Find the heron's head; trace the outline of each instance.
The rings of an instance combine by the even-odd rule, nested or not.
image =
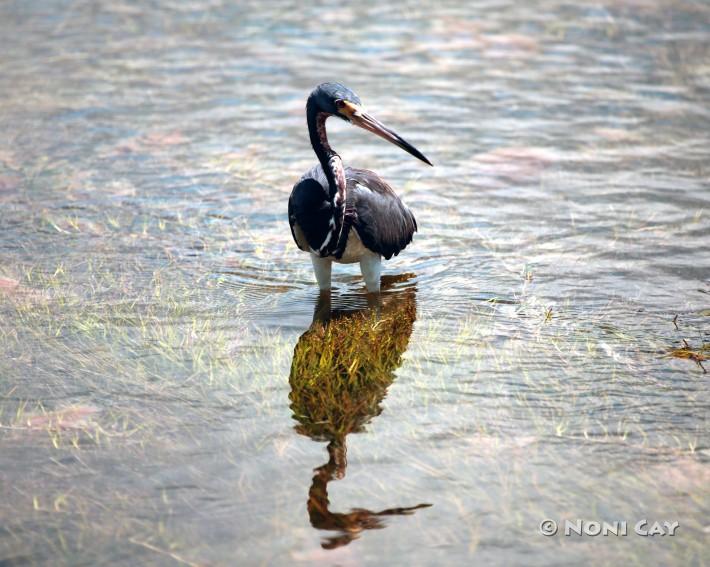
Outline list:
[[[308,105],[314,105],[318,112],[324,112],[329,115],[336,116],[342,119],[379,136],[399,147],[429,165],[434,165],[421,152],[395,132],[382,124],[382,123],[366,112],[359,97],[350,89],[340,83],[325,83],[318,85],[309,96]]]

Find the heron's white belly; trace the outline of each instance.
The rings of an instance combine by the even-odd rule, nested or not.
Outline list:
[[[338,259],[333,258],[335,262],[348,264],[358,262],[365,256],[370,256],[377,255],[376,253],[371,251],[364,246],[355,227],[352,227],[348,235],[348,240],[342,257]]]

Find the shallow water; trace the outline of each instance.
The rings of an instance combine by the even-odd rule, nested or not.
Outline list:
[[[415,2],[395,7],[373,2],[305,9],[299,3],[153,2],[3,2],[0,16],[0,564],[48,564],[397,564],[702,563],[707,557],[709,460],[707,375],[698,361],[669,355],[686,345],[701,356],[710,340],[710,154],[710,9],[704,2],[627,0],[582,6],[559,2]],[[338,267],[331,304],[318,302],[309,260],[292,244],[285,209],[291,186],[314,161],[305,128],[304,101],[312,86],[324,80],[342,80],[356,91],[373,113],[416,145],[437,165],[432,169],[364,132],[329,123],[330,139],[347,164],[375,169],[395,187],[416,214],[420,229],[413,244],[387,265],[384,298],[368,305],[356,267]],[[543,519],[629,522],[627,537],[541,536],[538,525]],[[311,405],[299,389],[314,366],[337,383],[363,367],[362,387]],[[680,522],[675,536],[638,537],[632,527],[640,519]],[[316,364],[307,357],[320,349],[319,331],[341,338],[323,351],[337,361]]]

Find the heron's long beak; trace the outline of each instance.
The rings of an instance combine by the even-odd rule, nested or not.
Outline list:
[[[361,107],[351,103],[346,102],[345,108],[342,109],[352,123],[357,126],[373,133],[379,136],[404,150],[415,157],[431,166],[433,166],[429,159],[425,156],[416,148],[392,130],[388,128],[375,118],[365,112]]]

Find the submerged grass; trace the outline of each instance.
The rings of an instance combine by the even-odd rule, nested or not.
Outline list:
[[[37,432],[45,421],[54,446],[72,429],[71,442],[75,444],[78,427],[62,427],[62,420],[43,420],[46,415],[64,416],[91,406],[101,413],[91,418],[92,426],[84,429],[95,440],[102,429],[107,437],[121,433],[132,436],[178,426],[181,416],[165,413],[165,407],[151,418],[153,410],[138,410],[136,406],[149,406],[156,401],[180,400],[198,407],[227,402],[225,391],[244,391],[246,376],[258,374],[263,362],[254,354],[272,339],[262,333],[247,330],[242,303],[231,294],[227,302],[216,278],[195,276],[172,263],[146,276],[142,271],[113,271],[99,262],[88,262],[69,271],[63,264],[52,270],[41,270],[31,267],[21,270],[11,290],[0,295],[0,387],[0,426],[13,429],[24,428]]]
[[[408,289],[401,293],[384,297],[384,303],[375,309],[337,315],[325,321],[316,320],[308,331],[301,336],[294,350],[289,381],[291,388],[290,398],[295,419],[299,422],[298,431],[313,438],[325,440],[342,439],[349,433],[359,431],[368,420],[380,413],[380,403],[394,378],[394,372],[400,365],[411,335],[416,315],[415,290]]]
[[[618,304],[582,313],[571,299],[552,304],[537,297],[530,277],[524,277],[520,294],[471,302],[463,315],[432,314],[430,301],[418,315],[414,287],[384,294],[382,303],[363,310],[324,309],[294,346],[294,330],[265,330],[252,324],[257,309],[268,310],[269,299],[257,304],[254,299],[288,290],[283,273],[266,280],[273,259],[245,255],[215,269],[172,251],[156,259],[142,256],[123,266],[97,258],[74,263],[69,259],[48,266],[5,264],[0,279],[0,438],[6,451],[21,450],[44,456],[37,473],[25,480],[18,470],[8,473],[18,479],[7,501],[44,526],[41,535],[31,535],[18,523],[7,529],[20,551],[32,537],[65,558],[91,547],[91,541],[131,543],[147,552],[197,563],[212,553],[176,520],[176,509],[188,517],[203,505],[201,496],[173,495],[170,481],[152,482],[152,472],[179,469],[182,482],[245,509],[263,500],[262,473],[280,475],[263,462],[300,463],[308,473],[317,462],[302,456],[300,445],[283,433],[291,426],[286,405],[290,402],[298,433],[328,444],[329,461],[316,469],[308,491],[308,514],[314,526],[339,532],[322,543],[337,547],[369,527],[383,527],[380,514],[410,513],[424,500],[435,507],[406,521],[445,510],[457,521],[442,520],[442,529],[421,535],[431,545],[475,546],[486,532],[469,510],[487,509],[523,539],[530,525],[553,510],[579,510],[593,501],[614,500],[614,491],[586,481],[554,477],[568,489],[528,476],[541,473],[527,462],[542,462],[563,471],[570,459],[612,468],[629,453],[646,463],[638,476],[620,472],[616,481],[631,494],[643,494],[651,487],[670,490],[655,474],[657,458],[680,462],[688,472],[687,491],[701,500],[705,433],[699,421],[672,416],[659,403],[673,388],[656,370],[674,358],[705,359],[708,348],[686,346],[666,358],[676,331],[651,332],[659,323],[650,313],[632,325],[617,318]],[[330,509],[327,483],[345,474],[346,436],[368,428],[375,435],[388,431],[381,446],[370,448],[367,457],[409,467],[394,503],[387,497],[388,481],[366,467],[356,467],[358,504],[375,494],[377,503],[339,514]],[[304,502],[308,480],[294,488],[294,474],[287,474],[274,502]],[[266,514],[288,536],[301,516],[292,510]],[[460,494],[448,491],[453,471],[476,471],[486,482],[467,484],[466,473],[456,480],[466,486]],[[221,458],[225,464],[216,471],[230,479],[216,486],[203,464]],[[703,404],[696,391],[672,391],[681,404]],[[90,470],[97,484],[75,487],[74,479]],[[270,247],[262,240],[249,243],[260,255]],[[693,336],[695,323],[679,321],[686,336]],[[680,550],[692,559],[698,554],[697,545]],[[687,529],[702,530],[692,513]],[[630,517],[638,508],[626,501],[623,508]],[[588,485],[594,485],[594,497],[582,496]],[[162,487],[159,496],[148,493],[155,485]],[[391,508],[402,502],[416,506]]]
[[[345,436],[362,430],[381,413],[388,390],[397,389],[386,401],[391,410],[371,424],[375,432],[396,415],[399,438],[382,446],[383,459],[400,444],[417,451],[402,458],[410,468],[436,487],[457,470],[486,472],[486,486],[467,486],[461,495],[434,491],[436,499],[406,490],[401,496],[406,504],[435,500],[431,511],[417,513],[411,521],[444,508],[461,517],[460,525],[445,525],[437,535],[422,535],[430,544],[475,542],[486,535],[466,510],[488,507],[507,520],[503,523],[522,537],[535,518],[549,516],[549,508],[578,510],[586,504],[577,481],[564,480],[569,493],[560,496],[551,484],[527,478],[527,460],[541,460],[562,468],[570,454],[584,463],[595,453],[597,464],[613,465],[620,454],[633,453],[650,464],[657,458],[681,460],[691,476],[687,491],[696,494],[705,468],[696,449],[703,450],[703,431],[684,424],[659,430],[655,424],[668,415],[648,416],[657,406],[618,405],[620,392],[630,401],[636,393],[661,396],[669,386],[648,370],[668,362],[666,336],[645,334],[615,322],[613,307],[577,320],[573,304],[556,305],[553,318],[531,293],[512,303],[482,301],[459,320],[418,315],[413,287],[385,295],[381,304],[347,313],[327,306],[293,347],[293,336],[287,332],[257,330],[249,325],[244,303],[225,293],[217,279],[201,278],[173,263],[141,279],[92,264],[91,271],[78,274],[65,266],[7,274],[18,282],[0,301],[4,324],[0,328],[0,437],[6,448],[30,446],[58,460],[68,453],[91,468],[96,455],[110,460],[116,456],[149,468],[156,452],[168,469],[187,442],[201,448],[199,436],[224,426],[231,416],[247,417],[238,429],[241,441],[229,449],[235,469],[265,453],[275,459],[295,459],[290,443],[272,446],[260,420],[284,419],[288,396],[298,433],[329,444],[329,461],[313,475],[307,503],[313,524],[340,533],[322,543],[335,546],[352,540],[361,530],[382,526],[378,513],[364,509],[338,514],[329,509],[327,483],[344,473]],[[44,542],[66,558],[93,539],[141,542],[137,546],[193,562],[210,553],[204,547],[192,547],[192,536],[168,527],[175,502],[167,491],[160,501],[141,502],[140,491],[125,487],[102,495],[56,481],[50,487],[20,482],[9,500],[42,517]],[[618,484],[635,495],[656,486],[668,490],[648,463],[637,478],[619,473]],[[248,506],[260,484],[241,480],[236,488],[224,488],[231,499]],[[376,494],[387,483],[358,469]],[[516,501],[532,497],[548,503],[519,509]],[[197,467],[187,475],[196,485],[209,484]],[[413,511],[415,507],[396,509],[388,502],[378,508],[389,513]],[[698,555],[697,545],[678,550],[691,559]],[[26,541],[27,534],[14,525],[16,541]],[[579,378],[587,374],[605,376],[603,382]],[[153,519],[136,521],[136,507]],[[685,354],[708,355],[704,345]],[[63,465],[52,474],[69,475],[70,467]],[[596,500],[613,497],[598,487]],[[625,514],[631,516],[637,508],[625,503]],[[691,530],[700,529],[694,519],[685,521]],[[117,475],[132,478],[124,468]]]

